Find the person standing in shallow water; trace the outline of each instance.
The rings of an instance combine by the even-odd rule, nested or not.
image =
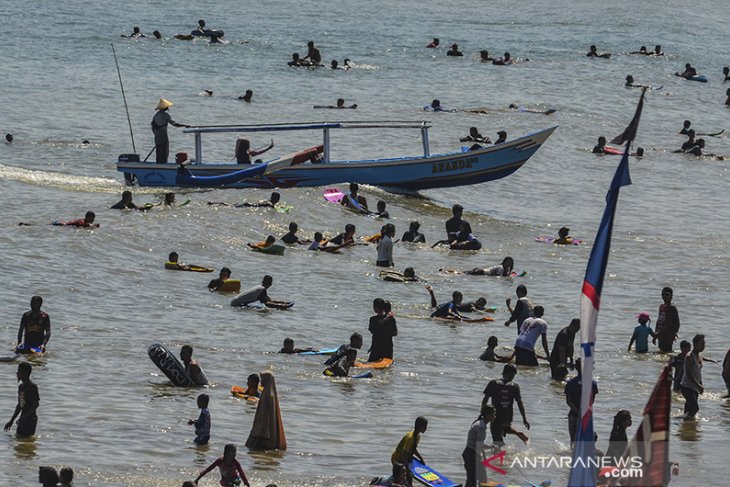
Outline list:
[[[169,156],[169,140],[167,132],[167,124],[177,127],[190,127],[188,125],[175,122],[168,113],[168,109],[174,105],[168,100],[161,98],[156,107],[156,112],[152,120],[151,125],[154,136],[156,155],[156,163],[167,163]]]
[[[12,417],[4,426],[4,431],[9,431],[17,417],[18,417],[16,435],[19,438],[32,437],[35,433],[38,419],[36,413],[39,403],[39,395],[37,386],[30,379],[32,368],[31,364],[25,362],[18,365],[17,378],[21,384],[18,389],[18,402]]]
[[[652,340],[655,344],[658,340],[658,346],[661,352],[668,353],[672,353],[672,348],[680,327],[680,322],[676,306],[672,303],[673,295],[673,289],[670,287],[664,287],[661,294],[664,302],[659,308],[659,312],[655,326],[655,331],[657,338]]]
[[[703,358],[701,354],[705,347],[705,336],[700,334],[694,336],[692,342],[692,352],[686,355],[684,363],[684,371],[681,383],[681,391],[686,401],[684,408],[685,415],[684,419],[689,420],[694,419],[699,410],[698,398],[704,393],[704,389],[702,381],[702,374]]]
[[[250,450],[286,450],[287,446],[276,387],[274,377],[272,371],[265,371],[260,374],[263,390],[260,396],[252,426],[249,436],[245,444]]]

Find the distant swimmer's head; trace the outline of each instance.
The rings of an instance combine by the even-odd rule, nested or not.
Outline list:
[[[385,305],[385,301],[381,298],[375,298],[373,301],[373,310],[378,314],[384,312]]]
[[[175,202],[175,193],[169,192],[165,194],[164,203],[165,205],[169,206],[174,204]]]
[[[558,236],[561,238],[564,238],[568,236],[570,231],[571,230],[567,227],[561,227],[558,232]]]
[[[131,203],[132,201],[132,195],[131,191],[127,190],[124,190],[122,194],[122,202],[126,204]]]
[[[158,39],[158,40],[162,38],[160,31],[156,30],[154,31],[153,32],[153,36],[156,38],[154,39]]]
[[[514,378],[517,373],[517,370],[515,366],[511,364],[506,364],[503,369],[502,373],[503,377],[506,381],[510,381]]]
[[[300,58],[300,55],[297,53],[293,53],[292,56],[292,60],[296,62],[298,62]]]
[[[680,350],[685,353],[688,353],[691,349],[691,344],[690,342],[686,340],[682,340],[680,343]]]
[[[269,275],[265,275],[263,279],[262,280],[262,286],[268,289],[273,283],[273,277]]]
[[[533,308],[533,316],[537,318],[541,318],[544,314],[544,309],[542,306],[538,305]]]
[[[692,69],[692,67],[690,63],[686,63],[685,68],[685,69],[690,70],[688,69]]]
[[[198,22],[199,27],[201,28],[205,28],[206,24],[205,20],[203,19],[199,19]]]
[[[205,95],[203,96],[213,96],[213,90],[208,89],[204,89],[202,93]]]
[[[249,89],[247,89],[244,95],[238,98],[244,101],[249,102],[251,101],[253,95],[253,91]]]
[[[205,394],[199,394],[197,398],[197,404],[198,408],[203,409],[208,407],[210,398],[209,395]]]
[[[486,306],[487,302],[486,298],[482,297],[480,297],[475,301],[474,305],[477,310],[484,310]]]
[[[591,45],[590,47],[590,51],[591,53],[595,53],[597,49],[598,48],[594,45]]]
[[[260,382],[260,378],[258,374],[250,374],[247,379],[247,388],[253,388],[258,389],[259,384]],[[291,343],[291,349],[293,349],[294,341],[290,338],[289,338],[284,341],[284,348],[286,348],[288,339]]]
[[[159,111],[166,110],[173,106],[172,102],[161,97],[155,109]]]
[[[403,273],[404,277],[411,279],[415,278],[415,271],[413,267],[409,267],[405,268]]]
[[[283,350],[287,352],[291,352],[294,348],[294,340],[291,338],[285,338],[283,342]]]
[[[133,27],[133,35],[141,34],[140,28],[138,26],[134,26],[136,27]]]
[[[632,75],[627,75],[626,78],[626,84],[629,85],[634,83],[634,79]]]
[[[505,52],[503,57],[505,61],[509,61],[511,58],[511,56],[509,52]]]
[[[646,53],[647,51],[647,50],[646,46],[641,46],[639,51],[642,53]]]
[[[694,129],[690,129],[687,131],[687,135],[690,139],[694,138],[696,133]]]
[[[452,212],[453,216],[457,217],[461,217],[463,213],[464,207],[459,204],[454,204],[452,207]]]
[[[349,66],[351,61],[349,58],[345,58],[343,62],[344,66]]]
[[[317,242],[321,242],[324,238],[323,239],[323,234],[320,232],[315,232],[314,235],[314,241]]]
[[[458,44],[454,43],[453,45],[452,43],[451,50],[454,51],[458,51]]]
[[[704,139],[701,138],[696,141],[696,145],[701,148],[704,148],[706,143]]]
[[[13,143],[14,137],[12,133],[8,133],[5,135],[5,139],[6,143],[11,144]]]
[[[186,363],[191,361],[192,359],[193,350],[192,346],[188,345],[184,345],[181,349],[180,353],[180,357],[183,362]]]
[[[602,136],[601,135],[598,139],[598,145],[601,146],[605,146],[606,142],[606,137]]]
[[[351,335],[350,340],[350,346],[354,348],[359,349],[362,347],[363,343],[363,338],[361,334],[356,332]]]
[[[357,193],[359,186],[357,183],[353,182],[349,184],[350,193],[353,194]],[[343,101],[344,103],[344,100]]]
[[[298,224],[295,222],[290,222],[289,227],[288,227],[290,232],[292,233],[296,233],[298,229]]]
[[[377,203],[377,210],[378,212],[382,212],[385,211],[386,207],[386,203],[384,201],[380,200]]]
[[[271,203],[274,204],[278,203],[280,200],[280,193],[276,192],[272,192],[270,199]]]
[[[273,235],[269,235],[266,239],[265,244],[267,247],[275,244],[276,240],[276,239]]]
[[[354,224],[346,224],[345,229],[345,234],[349,236],[353,236],[355,234],[356,230],[356,228]]]
[[[338,108],[340,108],[344,107],[345,100],[342,98],[338,98],[336,104]]]
[[[481,60],[489,60],[489,55],[488,50],[481,50],[480,52],[480,56]]]
[[[417,221],[411,221],[409,225],[409,231],[413,232],[417,232],[420,228],[420,223]]]
[[[723,68],[723,74],[727,76],[728,75],[730,74],[730,67],[727,67],[727,66]]]
[[[440,42],[440,39],[438,38],[433,38],[433,39],[432,43],[436,46],[438,46]]]
[[[85,223],[90,224],[91,224],[94,222],[95,218],[95,213],[91,211],[87,211],[84,218]]]
[[[441,100],[435,99],[434,99],[431,104],[431,107],[435,109],[441,106],[440,101]]]
[[[654,50],[655,52],[655,54],[661,54],[662,52],[661,45],[656,45]]]
[[[463,293],[459,291],[454,291],[452,294],[452,300],[454,304],[458,305],[462,303],[463,299]]]
[[[512,109],[519,109],[519,105],[513,103],[509,105],[509,108]]]
[[[497,135],[499,135],[501,139],[506,139],[507,135],[507,132],[502,130],[497,132]]]
[[[86,139],[85,138],[82,142],[82,145],[89,145],[90,143],[90,141]]]
[[[31,298],[30,304],[31,310],[36,311],[40,310],[42,306],[43,302],[43,300],[41,296],[36,295]]]
[[[168,257],[168,261],[172,263],[176,263],[178,262],[179,256],[177,252],[171,252]]]
[[[219,278],[223,280],[226,280],[230,278],[232,273],[230,269],[226,267],[223,267],[219,272]]]
[[[691,121],[689,120],[684,120],[683,125],[683,126],[685,129],[689,129],[691,125]]]
[[[521,284],[517,286],[516,291],[516,295],[519,297],[523,297],[527,295],[527,287],[523,284]]]
[[[498,346],[498,339],[497,337],[492,335],[488,338],[487,345],[490,348],[494,348]]]
[[[638,147],[636,151],[636,156],[639,157],[643,157],[644,155],[645,149],[641,147]]]
[[[511,271],[514,267],[514,262],[513,258],[508,256],[503,259],[502,264],[506,271],[508,270]]]
[[[332,60],[331,63],[331,69],[338,69],[338,61],[336,60]]]

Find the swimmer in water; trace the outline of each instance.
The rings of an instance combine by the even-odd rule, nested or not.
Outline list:
[[[136,26],[134,27],[133,28],[133,33],[128,36],[124,35],[121,35],[121,37],[126,38],[144,38],[147,36],[142,33],[141,34],[140,27]]]
[[[570,229],[567,227],[560,227],[557,240],[556,238],[553,243],[559,245],[573,245],[574,239],[569,236]]]
[[[453,44],[450,49],[450,50],[447,51],[447,56],[454,57],[462,57],[463,53],[458,50],[458,44]]]
[[[195,385],[201,386],[208,385],[209,382],[198,362],[192,359],[193,349],[190,345],[182,345],[180,353],[180,359],[185,369],[186,374],[188,375]]]
[[[690,150],[696,143],[695,138],[695,133],[694,129],[689,129],[686,134],[688,138],[688,140],[683,143],[681,147],[680,152],[686,152]]]
[[[52,225],[57,226],[70,226],[84,228],[97,228],[100,226],[98,223],[94,224],[95,218],[95,213],[91,211],[88,211],[83,219],[80,219],[68,221],[56,221],[52,222]]]
[[[339,234],[335,237],[329,240],[329,243],[340,247],[351,246],[355,244],[354,239],[356,231],[355,225],[351,224],[346,224],[345,228],[345,232]]]
[[[274,143],[272,138],[269,145],[255,149],[251,149],[250,142],[247,138],[240,138],[236,140],[235,157],[238,164],[251,164],[252,162],[251,158],[262,154],[268,151],[274,147]]]
[[[314,41],[309,41],[307,45],[308,49],[307,55],[302,58],[303,61],[309,60],[311,66],[319,66],[322,60],[320,52],[314,45]]]
[[[253,91],[249,89],[247,90],[246,90],[245,94],[238,97],[238,99],[248,103],[250,103],[252,99],[253,93]]]
[[[675,71],[675,76],[681,77],[686,79],[690,79],[698,75],[697,70],[693,67],[692,67],[690,63],[685,64],[685,69],[682,73],[676,72]]]
[[[632,75],[627,75],[626,78],[625,87],[633,87],[637,86],[634,84],[634,79]]]
[[[368,207],[366,198],[363,196],[358,194],[359,184],[352,182],[349,187],[350,191],[344,195],[340,203],[343,206],[366,213],[370,213]]]
[[[494,65],[504,65],[515,64],[516,62],[515,60],[511,58],[511,56],[509,52],[505,52],[502,58],[496,59],[492,61],[493,66]]]
[[[258,374],[250,374],[247,379],[247,387],[243,394],[243,395],[251,397],[260,397],[259,385],[260,383],[260,378]]]
[[[481,50],[480,53],[480,58],[481,62],[491,62],[495,60],[495,59],[489,56],[488,50]]]
[[[450,243],[449,245],[451,250],[477,250],[481,249],[482,245],[473,234],[470,226],[468,222],[462,221],[460,225],[460,231]]]
[[[179,262],[179,256],[177,252],[171,252],[168,257],[168,261],[165,266],[166,269],[173,270],[189,271],[191,268],[191,266],[187,264]]]
[[[283,342],[283,346],[278,353],[283,354],[296,354],[306,352],[318,352],[319,350],[310,347],[302,349],[303,348],[294,348],[294,340],[291,338],[285,338]]]
[[[343,61],[343,66],[340,68],[344,70],[349,70],[353,67],[349,58],[345,58]]]
[[[729,87],[726,91],[727,98],[725,104],[726,106],[730,107],[730,89]]]
[[[438,112],[445,111],[445,109],[441,106],[440,101],[441,100],[435,99],[431,102],[431,104],[424,107],[424,111],[429,111]]]
[[[680,135],[688,135],[691,125],[691,121],[689,120],[685,120],[683,123],[683,127],[679,132]]]
[[[654,51],[648,54],[648,55],[653,56],[662,56],[665,54],[662,52],[661,45],[656,45]]]
[[[597,154],[603,154],[605,153],[606,143],[606,139],[603,135],[598,138],[598,144],[592,149],[592,153]]]
[[[169,192],[165,194],[163,204],[165,206],[175,206],[175,193],[173,193]]]
[[[7,133],[5,136],[5,143],[8,144],[12,144],[14,139],[14,137],[12,133]]]
[[[127,190],[122,193],[122,199],[117,203],[110,207],[110,209],[139,209],[132,201],[132,192]]]
[[[155,30],[154,32],[153,30],[153,35],[156,40],[161,40],[162,38],[162,36],[159,30]]]
[[[394,282],[418,282],[421,280],[415,275],[415,271],[413,267],[408,267],[404,269],[403,273],[398,272],[394,270],[384,270],[379,273],[379,277],[385,281]]]
[[[223,286],[225,282],[231,278],[231,271],[228,267],[223,267],[219,272],[219,278],[211,280],[208,285],[208,289],[212,292],[217,291]]]
[[[724,76],[723,82],[725,82],[730,81],[730,67],[727,67],[727,66],[723,68],[723,78]]]
[[[487,268],[475,268],[471,270],[465,271],[465,274],[472,275],[497,276],[507,277],[511,276],[514,266],[514,261],[512,257],[505,257],[500,265],[495,266]]]
[[[281,239],[284,243],[289,244],[293,244],[306,245],[311,243],[311,240],[303,240],[299,238],[296,234],[298,230],[298,224],[292,221],[289,225],[289,232],[282,236]]]
[[[405,232],[401,238],[401,242],[425,243],[425,238],[423,234],[419,232],[420,227],[420,223],[417,221],[410,222],[408,231]]]
[[[463,302],[463,294],[459,291],[454,291],[452,294],[452,300],[446,303],[439,305],[435,297],[432,286],[426,284],[426,288],[429,293],[431,300],[431,307],[436,309],[431,315],[431,318],[451,319],[452,320],[461,321],[462,317],[457,308]]]
[[[429,48],[435,48],[439,47],[440,42],[439,38],[433,38],[432,42],[427,45],[426,47]]]
[[[389,213],[386,209],[386,204],[383,200],[379,200],[376,205],[377,210],[374,215],[375,216],[379,218],[389,219]]]
[[[342,68],[340,68],[337,60],[332,60],[331,62],[330,69],[334,70],[338,70]]]
[[[648,55],[651,53],[647,52],[647,50],[646,46],[641,46],[639,51],[634,51],[630,52],[630,54],[647,55]]]
[[[595,45],[591,45],[589,52],[585,55],[588,57],[606,58],[610,58],[611,54],[609,53],[599,53],[597,52],[597,48]]]
[[[272,246],[276,243],[276,238],[270,234],[265,241],[254,244],[252,243],[247,243],[248,247],[254,250],[263,250],[267,249]]]
[[[307,62],[303,62],[300,58],[299,54],[297,53],[293,53],[292,56],[292,60],[287,63],[287,65],[291,67],[296,67],[307,66],[310,64]]]
[[[198,26],[196,29],[196,31],[204,35],[206,34],[206,23],[204,19],[199,19],[198,22]]]
[[[270,199],[266,200],[261,200],[257,202],[253,203],[246,202],[238,204],[232,205],[236,208],[251,207],[256,207],[275,208],[277,203],[280,201],[280,194],[277,192],[272,192]],[[210,201],[206,204],[210,205],[223,206],[232,206],[227,203],[223,202],[210,202]]]

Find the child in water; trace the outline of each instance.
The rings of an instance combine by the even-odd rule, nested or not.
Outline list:
[[[221,476],[220,485],[223,487],[232,487],[240,485],[242,481],[247,487],[251,487],[240,464],[236,459],[237,450],[235,445],[231,444],[225,444],[223,456],[219,458],[198,475],[194,482],[196,486],[200,479],[216,467],[219,468]]]
[[[188,422],[189,425],[195,425],[196,438],[193,440],[196,445],[203,445],[207,444],[210,438],[211,419],[208,408],[209,402],[209,396],[206,394],[200,394],[197,399],[197,405],[200,410],[200,414],[197,420],[191,419]]]
[[[639,324],[635,328],[628,347],[628,351],[631,351],[631,346],[636,342],[635,352],[640,353],[648,353],[648,336],[652,336],[652,338],[656,338],[656,334],[650,328],[647,324],[650,322],[650,315],[646,312],[642,312],[637,316]]]
[[[247,396],[254,397],[260,397],[259,385],[260,381],[260,377],[256,374],[250,374],[247,379],[247,388],[243,394]]]
[[[283,344],[283,348],[277,353],[284,354],[296,354],[304,352],[317,352],[318,350],[310,347],[305,349],[298,348],[294,348],[294,340],[291,338],[285,338]]]
[[[487,348],[482,353],[479,358],[483,361],[500,362],[508,362],[510,358],[498,356],[495,352],[496,348],[498,345],[498,338],[495,336],[489,336],[487,344]]]
[[[353,348],[349,348],[342,357],[323,371],[323,375],[338,377],[348,377],[350,368],[355,365],[357,354],[357,349]]]
[[[574,240],[573,238],[569,236],[570,230],[568,227],[561,227],[558,232],[558,238],[554,240],[554,244],[561,245],[569,245],[573,244]]]
[[[276,240],[275,236],[269,235],[265,241],[254,244],[250,243],[246,244],[252,249],[257,250],[263,250],[268,248],[275,244]]]

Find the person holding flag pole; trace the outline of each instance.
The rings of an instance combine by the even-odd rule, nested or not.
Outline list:
[[[629,169],[630,144],[635,139],[643,107],[646,88],[644,88],[633,118],[623,133],[611,141],[615,145],[626,144],[622,158],[611,182],[606,199],[606,207],[596,235],[595,242],[588,261],[581,297],[581,338],[582,376],[584,384],[592,384],[593,376],[597,321],[604,278],[610,251],[611,238],[620,188],[631,184]],[[594,487],[596,483],[595,443],[592,410],[592,387],[582,387],[580,414],[572,460],[568,487]]]

